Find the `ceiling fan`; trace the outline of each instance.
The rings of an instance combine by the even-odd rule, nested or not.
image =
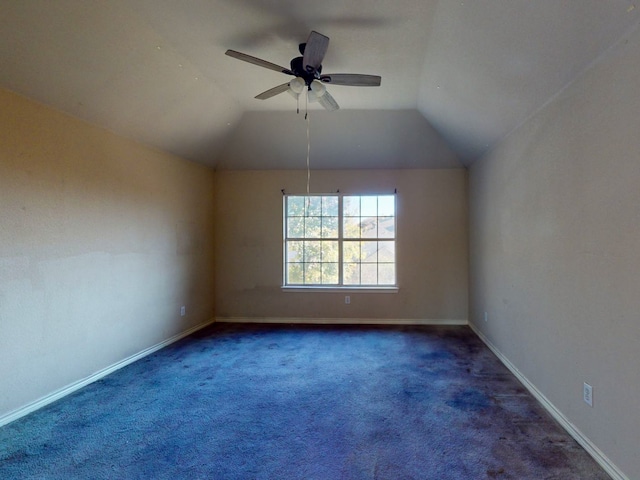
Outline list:
[[[322,62],[328,48],[329,38],[315,31],[311,31],[307,41],[299,45],[299,49],[301,56],[293,58],[290,63],[290,68],[286,68],[270,62],[233,50],[227,50],[225,54],[234,58],[295,77],[293,80],[272,88],[256,96],[254,98],[264,100],[289,90],[295,96],[299,96],[306,88],[310,101],[317,101],[327,110],[337,110],[339,106],[335,100],[326,90],[325,84],[349,86],[381,86],[381,77],[376,75],[348,74],[343,73],[335,74],[322,74]]]

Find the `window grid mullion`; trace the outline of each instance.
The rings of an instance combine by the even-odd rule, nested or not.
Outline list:
[[[344,259],[343,250],[344,241],[343,230],[343,196],[339,194],[338,199],[338,249],[339,255],[338,262],[338,273],[339,271],[338,282],[339,286],[344,286],[343,271],[344,268],[343,263],[343,257]]]
[[[303,235],[302,246],[303,244],[302,253],[302,283],[306,285],[307,267],[307,258],[306,245],[307,247],[306,239],[307,217],[307,213],[306,211],[307,207],[305,206],[303,210]]]
[[[325,220],[324,213],[324,203],[321,199],[320,216],[320,274],[320,284],[324,285],[324,244],[323,240],[324,220]]]

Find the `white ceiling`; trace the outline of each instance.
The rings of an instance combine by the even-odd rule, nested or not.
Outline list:
[[[628,0],[250,0],[24,0],[3,2],[0,8],[0,85],[130,138],[217,168],[306,168],[306,126],[304,114],[296,115],[296,101],[286,93],[262,102],[253,96],[292,78],[223,55],[226,49],[234,49],[287,67],[312,28],[331,38],[322,73],[361,73],[382,75],[381,87],[328,87],[342,110],[328,113],[309,106],[313,162],[316,168],[447,168],[470,164],[531,115],[639,23],[640,10]]]

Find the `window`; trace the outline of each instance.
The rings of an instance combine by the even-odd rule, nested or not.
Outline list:
[[[395,219],[395,195],[376,195],[359,196],[334,194],[303,196],[285,195],[284,216],[285,257],[284,274],[286,286],[331,286],[335,287],[392,286],[396,285],[395,252],[396,224]]]

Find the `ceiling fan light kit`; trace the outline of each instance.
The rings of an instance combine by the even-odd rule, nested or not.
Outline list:
[[[294,78],[289,84],[289,90],[292,95],[297,98],[297,96],[301,94],[304,90],[306,85],[303,79],[299,77]]]
[[[307,42],[299,45],[300,56],[293,58],[290,63],[290,69],[278,65],[234,50],[227,50],[225,55],[265,68],[296,77],[289,82],[272,88],[256,96],[257,99],[265,100],[281,93],[288,91],[294,98],[298,98],[306,88],[309,102],[317,102],[325,109],[331,111],[339,109],[339,105],[327,90],[324,84],[328,84],[348,86],[380,86],[382,77],[374,75],[352,74],[328,74],[322,75],[322,63],[329,44],[329,37],[313,31],[309,35]]]
[[[310,102],[317,102],[327,93],[326,88],[321,82],[317,80],[313,80],[309,86],[308,97]]]

